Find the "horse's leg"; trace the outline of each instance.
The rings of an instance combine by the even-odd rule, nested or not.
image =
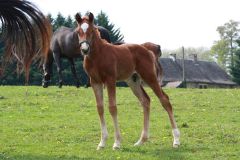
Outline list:
[[[121,138],[120,131],[118,124],[117,112],[116,99],[116,88],[115,84],[116,82],[110,78],[112,80],[109,80],[106,82],[108,94],[109,102],[109,111],[112,117],[114,125],[115,141],[113,145],[113,150],[119,149],[120,147]]]
[[[95,95],[97,105],[97,109],[99,116],[100,120],[101,132],[101,140],[99,144],[98,145],[97,150],[104,148],[105,146],[106,141],[108,137],[108,133],[107,128],[104,117],[104,110],[103,93],[103,86],[104,85],[100,84],[93,83],[91,84]]]
[[[78,89],[80,87],[80,83],[76,73],[76,69],[75,65],[74,60],[73,58],[68,58],[68,59],[71,64],[71,69],[73,76],[75,80],[76,86]]]
[[[85,88],[87,88],[91,86],[90,82],[90,78],[87,76],[87,82],[85,86]]]
[[[43,68],[43,76],[42,85],[45,89],[46,88],[48,87],[50,82],[51,72],[53,60],[53,56],[51,51],[49,51],[47,57],[44,61]]]
[[[127,80],[127,83],[129,87],[130,87],[134,94],[139,100],[143,108],[144,115],[143,128],[140,139],[133,145],[137,146],[140,145],[147,141],[149,137],[149,123],[150,105],[150,99],[149,97],[143,88],[141,84],[141,81],[137,74],[134,74],[132,77]],[[134,76],[136,77],[133,77]]]
[[[172,107],[171,103],[170,103],[168,95],[163,91],[157,80],[156,74],[154,69],[155,68],[151,66],[149,67],[143,67],[142,69],[138,69],[137,71],[141,76],[141,77],[152,89],[159,99],[162,105],[167,112],[169,116],[170,121],[172,128],[172,133],[174,138],[173,147],[178,147],[180,144],[179,137],[180,139],[180,132],[177,127],[176,121],[175,121]],[[149,68],[153,68],[152,70]]]
[[[62,76],[62,70],[60,58],[60,53],[56,52],[53,52],[53,56],[57,66],[57,71],[59,75],[59,88],[61,88],[63,83]]]

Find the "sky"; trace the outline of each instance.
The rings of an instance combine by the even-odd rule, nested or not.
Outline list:
[[[51,13],[54,18],[59,12],[66,17],[69,15],[73,17],[78,11],[85,15],[85,12],[89,11],[96,15],[101,11],[105,12],[109,18],[110,22],[114,24],[116,28],[119,28],[124,37],[124,41],[127,43],[137,43],[152,42],[161,45],[163,49],[176,49],[182,47],[205,47],[209,48],[213,45],[214,41],[219,40],[219,33],[216,31],[217,27],[223,25],[231,20],[240,21],[240,0],[117,0],[119,1],[113,0],[28,0],[32,2],[45,14]]]

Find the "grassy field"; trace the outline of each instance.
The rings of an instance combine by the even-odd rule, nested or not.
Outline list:
[[[139,138],[142,126],[142,111],[137,100],[128,88],[117,88],[117,100],[119,116],[119,120],[122,137],[122,148],[117,151],[112,151],[113,137],[113,127],[111,117],[106,107],[106,117],[109,133],[109,137],[106,148],[100,151],[95,151],[100,138],[100,130],[98,117],[95,105],[95,99],[91,89],[68,87],[64,86],[61,90],[56,87],[52,87],[45,89],[35,86],[24,87],[8,86],[0,86],[0,159],[34,160],[43,159],[63,159],[67,160],[76,159],[119,159],[123,160],[132,159],[147,159],[151,160],[158,159],[172,159],[177,160],[206,159],[228,160],[239,159],[240,155],[240,90],[209,89],[205,90],[193,89],[164,89],[169,95],[175,110],[175,116],[181,132],[181,146],[177,149],[172,149],[172,139],[171,130],[167,114],[160,105],[157,99],[153,94],[151,90],[147,90],[151,97],[150,137],[149,141],[140,147],[134,147],[133,145]],[[107,98],[105,92],[105,104],[107,104]]]

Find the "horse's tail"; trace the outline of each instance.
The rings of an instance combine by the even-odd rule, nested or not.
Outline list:
[[[145,42],[147,43],[140,44],[143,46],[154,53],[155,61],[156,72],[158,80],[160,83],[161,84],[162,84],[163,72],[162,67],[159,61],[159,56],[160,58],[162,54],[161,50],[161,46],[150,42]]]
[[[4,61],[7,62],[13,59],[17,59],[18,63],[23,65],[26,75],[26,81],[28,81],[29,69],[31,64],[34,59],[42,58],[46,56],[48,52],[50,44],[50,40],[52,31],[51,26],[49,22],[45,17],[41,11],[33,4],[25,0],[0,0],[0,22],[2,23],[2,27],[1,40],[5,42],[5,46]]]

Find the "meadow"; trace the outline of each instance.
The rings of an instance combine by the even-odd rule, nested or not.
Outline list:
[[[105,112],[109,135],[106,148],[97,152],[96,147],[100,140],[100,131],[99,120],[96,108],[95,98],[91,88],[82,88],[78,89],[74,87],[65,86],[61,89],[54,86],[45,89],[38,86],[0,86],[0,159],[23,160],[49,160],[62,159],[66,160],[81,159],[98,159],[145,160],[165,159],[184,160],[206,159],[227,160],[239,159],[240,155],[240,89],[164,89],[169,96],[174,108],[174,112],[181,134],[181,146],[177,149],[172,148],[172,137],[170,124],[167,114],[161,106],[153,92],[148,87],[147,90],[151,98],[150,135],[149,141],[142,146],[138,147],[132,146],[139,138],[143,122],[143,115],[142,110],[136,98],[134,97],[129,88],[117,88],[117,100],[119,121],[122,137],[122,149],[115,151],[112,150],[113,138],[113,126],[111,117],[108,111],[107,102],[107,96],[105,90]]]

